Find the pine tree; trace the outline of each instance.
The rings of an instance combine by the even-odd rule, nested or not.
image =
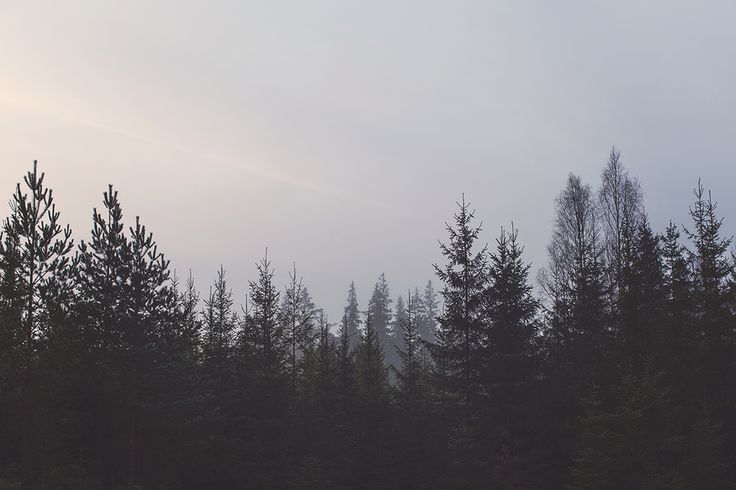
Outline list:
[[[130,265],[132,251],[123,223],[123,214],[117,192],[110,185],[103,195],[103,212],[93,209],[93,225],[90,242],[81,241],[79,248],[79,264],[77,272],[81,301],[79,313],[84,325],[84,336],[89,352],[87,362],[90,379],[87,386],[89,401],[93,404],[94,436],[90,457],[94,454],[97,476],[101,484],[113,485],[115,480],[108,456],[117,450],[111,434],[113,426],[117,423],[115,413],[117,407],[121,405],[124,356],[123,332],[128,314],[123,294],[131,274]]]
[[[694,317],[693,284],[686,248],[680,243],[680,235],[677,226],[670,222],[662,238],[663,277],[665,301],[666,328],[662,340],[665,353],[667,370],[673,378],[672,383],[683,384],[685,378],[691,370],[692,364],[695,360],[693,348],[696,337],[692,322]]]
[[[666,335],[661,329],[664,323],[664,312],[666,295],[659,239],[652,231],[646,218],[644,216],[631,240],[631,245],[626,245],[629,264],[622,270],[620,287],[619,309],[621,317],[618,334],[620,346],[630,374],[641,375],[646,364],[651,361],[660,361],[662,347],[659,342]]]
[[[199,310],[200,294],[196,287],[193,275],[190,269],[183,291],[179,292],[179,304],[181,315],[181,352],[188,360],[195,361],[199,360],[200,356],[200,344],[203,326]]]
[[[350,329],[347,315],[344,315],[341,324],[337,349],[337,390],[343,411],[347,410],[348,401],[354,393],[355,373],[355,349],[353,349],[353,339],[350,334]]]
[[[710,360],[706,362],[712,370],[709,375],[723,375],[727,370],[729,351],[733,343],[733,332],[730,326],[734,302],[727,287],[727,281],[733,270],[733,265],[729,260],[727,253],[734,237],[721,237],[721,228],[724,220],[716,215],[717,204],[713,202],[709,192],[706,199],[704,187],[698,181],[698,186],[694,189],[695,203],[690,209],[693,225],[693,231],[685,230],[694,247],[689,257],[695,269],[694,291],[698,317],[698,332],[704,355]],[[704,396],[709,397],[716,394],[721,387],[711,387],[716,390]]]
[[[431,279],[426,285],[421,297],[418,291],[415,291],[415,296],[417,299],[417,305],[419,332],[421,339],[426,342],[434,343],[437,326],[437,318],[439,314],[439,304],[436,293],[433,287]]]
[[[392,333],[392,338],[394,346],[394,350],[400,349],[403,344],[403,339],[401,338],[402,324],[408,322],[408,316],[407,305],[406,305],[403,297],[399,295],[396,300],[395,310],[392,317],[392,321],[390,326],[390,330]]]
[[[291,382],[292,395],[296,395],[297,382],[303,369],[302,364],[305,348],[311,344],[316,310],[307,290],[303,285],[302,277],[297,277],[295,264],[293,271],[289,273],[290,281],[283,298],[280,317],[289,347],[288,369]]]
[[[318,329],[316,338],[315,355],[316,373],[315,377],[316,395],[320,409],[324,412],[330,405],[334,393],[335,383],[335,363],[336,359],[335,350],[335,344],[331,329],[332,326],[323,310],[319,310]]]
[[[717,205],[712,199],[709,192],[706,197],[704,186],[699,182],[694,190],[695,200],[689,211],[694,225],[692,230],[685,230],[694,247],[689,256],[693,269],[694,329],[696,336],[696,374],[693,387],[701,407],[708,407],[708,420],[717,426],[723,426],[724,438],[736,446],[736,420],[732,408],[736,402],[736,392],[732,384],[733,360],[736,356],[736,332],[733,326],[736,322],[736,299],[727,282],[735,269],[727,252],[734,238],[722,236],[723,219],[716,216]],[[730,471],[735,470],[731,463]]]
[[[370,315],[367,314],[361,337],[361,343],[356,353],[356,379],[359,396],[366,405],[373,406],[383,403],[387,399],[388,393],[388,370],[384,362],[384,351]]]
[[[12,307],[5,310],[6,315],[20,313],[20,318],[9,318],[10,324],[22,328],[22,333],[10,336],[15,341],[20,341],[21,352],[14,356],[19,362],[19,396],[22,418],[22,443],[23,481],[25,486],[32,487],[36,485],[39,471],[38,423],[35,419],[38,415],[38,397],[31,392],[39,383],[37,379],[40,352],[47,343],[55,325],[50,321],[49,313],[56,305],[51,304],[56,298],[53,292],[58,290],[59,282],[64,280],[69,261],[68,255],[73,246],[70,227],[63,228],[59,221],[60,214],[56,209],[52,191],[44,185],[44,173],[39,174],[35,160],[32,169],[24,178],[25,188],[18,183],[10,203],[12,214],[3,222],[2,229],[5,240],[0,241],[0,252],[6,265],[12,267],[8,281],[17,285],[9,300],[10,305],[22,306],[19,310]]]
[[[372,324],[380,344],[386,348],[392,349],[394,344],[393,339],[391,302],[389,287],[384,273],[381,273],[376,284],[368,305],[367,312],[371,319]],[[391,353],[387,360],[389,364],[393,364],[393,353]]]
[[[400,362],[400,367],[394,369],[396,375],[398,402],[404,413],[410,416],[416,416],[425,404],[427,400],[426,377],[426,368],[423,357],[421,339],[419,335],[415,297],[409,291],[406,307],[400,309],[400,300],[403,307],[403,301],[400,295],[397,301],[397,314],[398,322],[396,327],[401,336],[402,342],[401,346],[396,348]]]
[[[449,245],[441,244],[441,250],[447,261],[444,267],[435,266],[436,274],[443,283],[441,294],[444,300],[445,310],[439,318],[439,326],[437,334],[437,344],[433,353],[446,389],[450,395],[456,397],[465,410],[465,417],[470,419],[472,406],[476,403],[481,391],[479,379],[481,367],[479,352],[481,348],[484,327],[483,308],[485,291],[487,284],[487,249],[474,250],[474,246],[482,227],[474,227],[472,223],[474,216],[463,196],[462,202],[458,203],[459,211],[454,215],[455,225],[445,224],[449,237]]]
[[[280,295],[273,282],[274,273],[266,251],[265,257],[257,264],[258,280],[249,282],[254,334],[254,346],[255,350],[258,385],[267,399],[264,409],[277,407],[277,399],[284,380],[288,346],[284,329],[279,317],[279,303]]]
[[[351,282],[348,291],[348,295],[346,305],[344,309],[344,319],[346,322],[347,329],[346,334],[350,339],[350,346],[355,347],[360,343],[360,334],[359,330],[360,324],[360,314],[356,290],[354,282]]]
[[[176,318],[176,293],[170,286],[169,262],[159,250],[152,234],[148,232],[137,216],[135,226],[130,228],[130,278],[123,290],[123,296],[128,314],[126,327],[123,331],[123,341],[127,351],[126,365],[128,405],[127,435],[128,443],[128,487],[134,487],[139,484],[140,472],[140,427],[141,422],[139,413],[144,402],[142,393],[149,381],[145,376],[153,369],[161,365],[161,354],[168,352],[178,334],[178,326],[174,322]]]
[[[217,278],[207,297],[204,302],[203,321],[204,336],[203,341],[203,359],[205,365],[217,378],[231,372],[232,365],[235,331],[238,320],[233,308],[232,292],[228,287],[225,275],[225,268],[221,266],[217,274]]]
[[[518,242],[518,231],[512,226],[510,233],[503,229],[496,241],[496,251],[490,254],[489,283],[484,313],[488,321],[482,345],[483,365],[481,379],[485,396],[481,432],[484,436],[494,467],[495,479],[500,485],[519,486],[530,474],[521,463],[531,450],[532,432],[531,426],[534,415],[536,387],[535,383],[539,370],[536,340],[538,303],[532,294],[532,287],[528,280],[530,266],[522,260],[523,249]]]

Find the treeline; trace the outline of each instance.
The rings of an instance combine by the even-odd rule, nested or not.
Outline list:
[[[13,195],[0,238],[0,488],[317,488],[681,488],[729,488],[735,486],[736,416],[736,263],[714,202],[699,182],[690,205],[691,223],[654,232],[646,216],[641,189],[612,150],[596,191],[572,174],[557,198],[547,266],[539,273],[537,295],[515,226],[501,230],[492,247],[485,247],[472,207],[462,199],[441,248],[443,262],[435,266],[438,293],[431,282],[393,300],[383,273],[363,310],[353,285],[349,286],[344,316],[334,325],[314,303],[295,267],[285,288],[277,286],[267,253],[258,264],[243,305],[236,305],[223,268],[203,295],[191,276],[180,282],[140,219],[126,226],[117,192],[110,186],[93,215],[91,236],[77,244],[61,221],[51,193],[35,163]]]

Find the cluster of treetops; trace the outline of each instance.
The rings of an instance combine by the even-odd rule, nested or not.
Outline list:
[[[93,215],[91,237],[74,243],[35,164],[15,190],[0,238],[0,487],[25,489],[384,488],[450,489],[473,488],[732,488],[736,481],[736,263],[714,202],[699,182],[690,203],[691,222],[654,232],[645,213],[641,189],[613,149],[595,190],[573,174],[557,197],[547,263],[533,283],[516,228],[502,229],[493,246],[483,247],[480,228],[469,205],[462,199],[441,245],[443,262],[435,266],[437,294],[431,283],[392,302],[383,273],[363,311],[351,283],[342,319],[333,325],[315,304],[295,270],[284,290],[276,285],[268,255],[259,262],[244,305],[236,307],[222,267],[213,286],[201,298],[192,278],[179,283],[146,227],[137,218],[126,228],[117,192],[111,186]]]

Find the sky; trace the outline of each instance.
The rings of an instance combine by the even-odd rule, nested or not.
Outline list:
[[[611,145],[616,145],[630,173],[641,181],[652,226],[661,231],[670,219],[685,224],[692,190],[700,177],[719,203],[726,233],[736,232],[736,37],[733,27],[736,5],[733,1],[370,1],[79,1],[0,0],[0,193],[9,199],[16,184],[37,158],[65,221],[72,226],[76,240],[89,238],[92,208],[100,205],[108,183],[118,189],[128,224],[140,216],[181,277],[191,270],[201,291],[207,291],[222,264],[239,303],[267,246],[279,285],[285,285],[294,262],[318,306],[324,307],[333,321],[339,321],[349,282],[354,279],[363,309],[379,273],[385,272],[394,297],[433,278],[433,263],[441,262],[438,244],[463,192],[483,223],[482,241],[492,244],[501,227],[514,222],[534,271],[545,264],[554,198],[572,171],[596,188]]]

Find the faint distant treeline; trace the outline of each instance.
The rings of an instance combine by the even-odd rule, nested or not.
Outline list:
[[[364,311],[350,283],[344,314],[336,326],[315,306],[295,266],[283,291],[275,285],[268,254],[259,262],[244,305],[236,307],[222,267],[213,285],[200,294],[191,275],[180,283],[150,233],[138,218],[127,227],[117,193],[111,185],[93,214],[91,237],[75,244],[35,163],[12,197],[0,239],[0,488],[107,488],[724,488],[735,484],[736,424],[736,263],[710,195],[698,182],[690,207],[691,223],[685,228],[671,223],[660,233],[653,231],[645,213],[641,189],[612,150],[596,191],[572,174],[554,204],[554,219],[547,264],[538,277],[542,297],[535,297],[517,228],[502,229],[491,249],[484,248],[472,207],[462,198],[441,249],[445,262],[435,266],[438,294],[431,282],[392,301],[386,277],[381,274]]]

